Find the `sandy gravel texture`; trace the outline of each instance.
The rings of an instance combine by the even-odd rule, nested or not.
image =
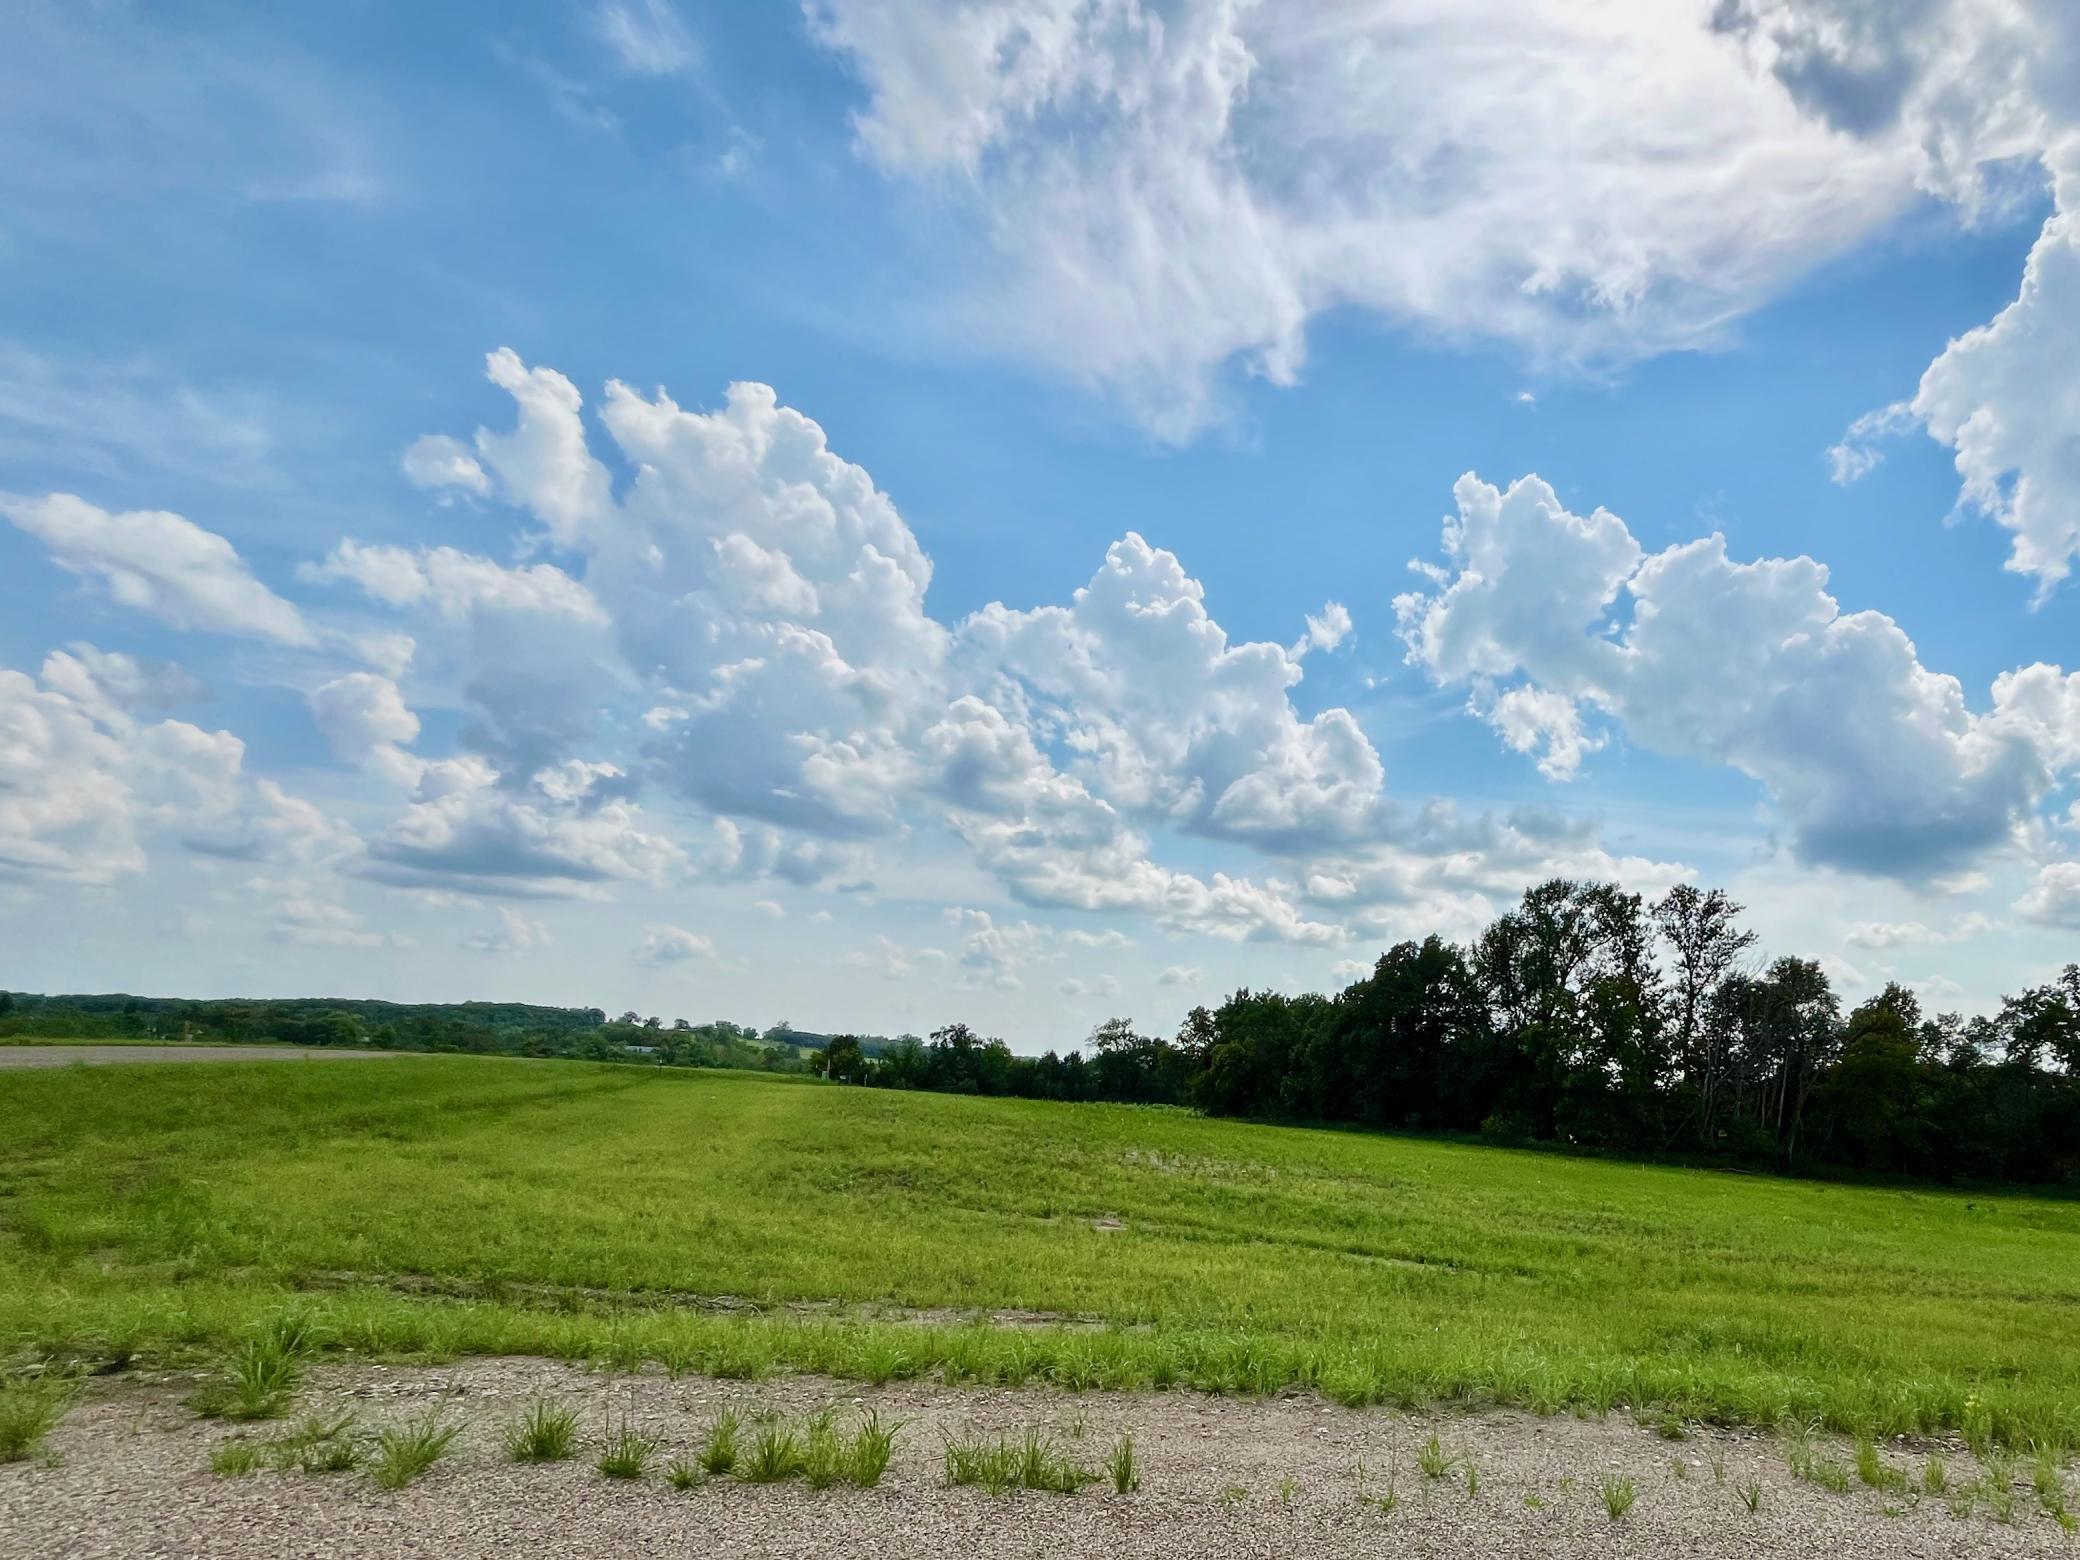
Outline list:
[[[94,1381],[36,1461],[0,1467],[0,1555],[55,1556],[699,1556],[1105,1560],[1117,1557],[1544,1556],[2072,1556],[2074,1548],[2018,1481],[2013,1525],[1953,1516],[1942,1500],[1880,1494],[1857,1484],[1837,1495],[1792,1478],[1775,1437],[1704,1432],[1669,1442],[1617,1415],[1599,1423],[1508,1414],[1426,1418],[1379,1410],[1351,1411],[1300,1395],[1265,1401],[894,1385],[879,1389],[803,1376],[759,1383],[601,1375],[538,1360],[499,1359],[445,1368],[327,1367],[313,1372],[297,1412],[354,1410],[369,1430],[438,1406],[465,1429],[451,1454],[408,1490],[382,1493],[366,1473],[212,1475],[210,1449],[227,1438],[280,1435],[282,1424],[238,1427],[198,1421],[183,1405],[193,1379]],[[845,1417],[866,1404],[906,1422],[886,1479],[875,1489],[752,1486],[722,1477],[682,1493],[662,1479],[672,1457],[692,1457],[713,1412],[808,1414],[835,1402]],[[1102,1466],[1117,1435],[1132,1432],[1145,1468],[1143,1489],[1123,1497],[1101,1482],[1071,1496],[1019,1493],[1001,1497],[944,1484],[945,1437],[1037,1427],[1052,1430],[1089,1465]],[[582,1410],[580,1452],[569,1463],[519,1467],[504,1461],[500,1432],[536,1394],[555,1396]],[[610,1414],[660,1441],[650,1474],[638,1484],[606,1480],[595,1467]],[[1417,1450],[1431,1433],[1479,1470],[1471,1494],[1461,1467],[1433,1482],[1416,1469]],[[1639,1498],[1627,1520],[1613,1524],[1598,1493],[1604,1473],[1630,1474]],[[1891,1447],[1887,1458],[1917,1475],[1928,1452],[1940,1451],[1956,1479],[1974,1471],[1961,1447]],[[1752,1479],[1763,1488],[1760,1514],[1750,1516],[1737,1490]],[[1391,1512],[1365,1501],[1392,1486],[1400,1499]]]
[[[78,1063],[99,1064],[126,1063],[177,1063],[278,1060],[341,1060],[414,1054],[295,1046],[235,1045],[10,1045],[0,1044],[0,1069],[56,1067]]]

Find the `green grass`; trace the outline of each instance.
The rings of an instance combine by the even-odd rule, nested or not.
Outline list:
[[[61,1381],[30,1381],[10,1382],[0,1378],[0,1464],[27,1460],[38,1453],[45,1439],[73,1402],[74,1390],[70,1383]]]
[[[1637,1485],[1630,1476],[1605,1473],[1600,1484],[1600,1495],[1610,1520],[1615,1523],[1624,1519],[1637,1501]]]
[[[274,1317],[307,1318],[316,1350],[433,1357],[509,1352],[752,1378],[785,1367],[884,1381],[912,1376],[1088,1389],[1181,1386],[1239,1394],[1312,1387],[1344,1402],[1480,1403],[1767,1425],[1792,1417],[1848,1434],[1959,1433],[1986,1446],[2080,1448],[2080,1355],[2067,1341],[2080,1290],[2080,1205],[2048,1198],[1855,1187],[1577,1159],[1537,1152],[1200,1119],[1178,1111],[898,1094],[725,1074],[422,1056],[337,1069],[259,1062],[186,1069],[0,1072],[0,1357],[236,1364],[253,1378],[238,1402],[280,1413],[290,1394],[250,1343]],[[1080,1325],[1014,1328],[788,1314],[790,1303],[1058,1314]],[[688,1296],[735,1296],[771,1312],[727,1313],[681,1303]]]
[[[604,1451],[597,1462],[598,1472],[611,1479],[633,1481],[642,1479],[645,1475],[656,1446],[655,1441],[638,1433],[632,1426],[624,1425],[618,1431],[610,1434]]]
[[[509,1459],[514,1462],[535,1463],[567,1460],[574,1454],[578,1416],[574,1408],[545,1399],[537,1399],[506,1432],[505,1447]]]
[[[945,1472],[948,1485],[976,1485],[993,1495],[1002,1495],[1018,1488],[1070,1495],[1100,1476],[1076,1462],[1054,1437],[1030,1427],[1018,1438],[948,1438],[945,1449]]]
[[[417,1480],[443,1456],[459,1433],[460,1426],[443,1423],[436,1408],[402,1425],[384,1430],[378,1437],[372,1466],[375,1481],[379,1487],[388,1490],[401,1489]]]
[[[1133,1493],[1140,1489],[1142,1481],[1142,1469],[1130,1434],[1122,1434],[1115,1444],[1109,1460],[1108,1470],[1115,1492],[1122,1495]]]

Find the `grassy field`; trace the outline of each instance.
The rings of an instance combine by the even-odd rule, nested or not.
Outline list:
[[[1959,1428],[2013,1442],[2080,1443],[2080,1205],[2053,1200],[1843,1187],[1202,1119],[1179,1112],[885,1093],[737,1075],[458,1057],[331,1068],[264,1063],[0,1073],[0,1349],[99,1360],[217,1354],[291,1308],[331,1347],[387,1353],[530,1353],[746,1375],[783,1365],[874,1379],[915,1374],[1086,1387],[1317,1388],[1345,1401],[1483,1401],[1775,1424],[1787,1416],[1880,1433]],[[940,1314],[973,1309],[1038,1312],[1009,1327]],[[734,1296],[770,1309],[751,1315],[692,1302]]]

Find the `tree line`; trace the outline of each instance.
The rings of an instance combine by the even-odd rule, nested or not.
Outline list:
[[[1126,1018],[1100,1024],[1085,1052],[1025,1057],[961,1024],[872,1046],[838,1035],[811,1059],[826,1077],[875,1086],[1028,1097],[1187,1105],[1214,1114],[1448,1133],[1639,1154],[1675,1154],[1789,1167],[1828,1165],[1890,1173],[2034,1183],[2080,1183],[2080,966],[2004,1000],[1994,1014],[1926,1013],[1912,992],[1896,983],[1846,1013],[1822,966],[1795,955],[1760,961],[1738,905],[1723,892],[1681,885],[1651,903],[1614,885],[1557,879],[1539,885],[1464,946],[1435,936],[1390,947],[1369,974],[1334,996],[1239,990],[1216,1008],[1194,1007],[1172,1039],[1139,1034]]]

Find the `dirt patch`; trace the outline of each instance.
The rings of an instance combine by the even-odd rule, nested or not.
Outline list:
[[[888,1303],[809,1299],[767,1302],[741,1296],[655,1289],[636,1291],[491,1279],[463,1279],[432,1275],[315,1271],[298,1276],[296,1287],[309,1291],[378,1288],[419,1297],[459,1301],[495,1301],[570,1312],[642,1312],[680,1309],[730,1315],[787,1317],[928,1327],[981,1325],[1018,1330],[1106,1331],[1111,1325],[1103,1316],[1018,1308],[917,1307]]]
[[[1599,1423],[1508,1414],[1424,1417],[1338,1407],[1307,1397],[1250,1400],[894,1385],[876,1390],[809,1376],[755,1383],[596,1374],[537,1360],[495,1359],[442,1369],[359,1366],[314,1369],[297,1413],[353,1413],[371,1430],[436,1408],[462,1431],[450,1455],[411,1488],[384,1494],[364,1472],[219,1477],[208,1471],[212,1449],[229,1440],[281,1434],[281,1426],[235,1428],[198,1421],[181,1406],[184,1382],[99,1380],[51,1438],[49,1461],[0,1467],[0,1553],[45,1556],[483,1556],[755,1556],[809,1560],[958,1555],[964,1560],[1077,1560],[1210,1555],[1308,1560],[1356,1555],[1717,1557],[1752,1560],[1759,1555],[2070,1556],[2070,1542],[2038,1509],[2023,1468],[2016,1473],[2013,1523],[1953,1515],[1945,1500],[1851,1485],[1839,1494],[1793,1477],[1775,1437],[1709,1432],[1670,1442],[1616,1417]],[[842,1423],[867,1406],[904,1424],[886,1479],[873,1490],[748,1485],[723,1477],[682,1493],[660,1477],[672,1457],[691,1457],[713,1413],[808,1415],[833,1404]],[[1144,1474],[1141,1490],[1123,1496],[1101,1481],[1074,1495],[990,1495],[944,1484],[943,1445],[948,1436],[1016,1434],[1041,1428],[1087,1466],[1102,1469],[1118,1436],[1131,1433]],[[535,1395],[553,1395],[580,1411],[581,1448],[569,1463],[520,1467],[503,1460],[500,1432]],[[609,1482],[594,1467],[611,1418],[659,1442],[648,1477]],[[1601,1492],[1604,1478],[1633,1480],[1637,1501],[1620,1523],[1608,1517]],[[1962,1448],[1941,1447],[1953,1484],[1977,1473]],[[1918,1478],[1928,1450],[1886,1449],[1889,1462]],[[1431,1436],[1450,1469],[1432,1480],[1419,1467]],[[1819,1453],[1849,1463],[1848,1448],[1827,1445]]]
[[[281,1060],[349,1060],[394,1057],[419,1053],[337,1049],[320,1047],[224,1045],[0,1045],[0,1070],[67,1066],[73,1064],[186,1063]]]

